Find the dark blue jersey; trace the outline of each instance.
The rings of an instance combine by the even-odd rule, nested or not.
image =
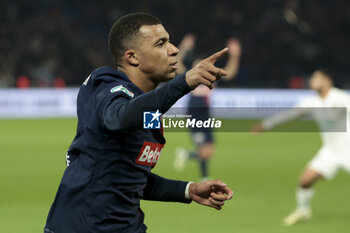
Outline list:
[[[185,82],[185,75],[181,75],[152,91],[145,93],[132,83],[125,74],[110,67],[103,67],[94,71],[82,85],[78,94],[77,105],[78,122],[77,133],[67,153],[67,167],[65,171],[54,201],[50,210],[44,232],[49,233],[89,233],[146,232],[146,227],[143,222],[144,215],[140,208],[140,199],[189,203],[191,201],[185,198],[185,190],[187,182],[166,179],[152,173],[151,169],[156,165],[166,141],[161,130],[157,129],[147,130],[142,128],[142,115],[145,108],[164,113],[180,98],[191,90]]]
[[[191,118],[196,118],[194,119],[205,121],[209,119],[210,117],[210,111],[208,97],[206,96],[195,96],[191,93],[188,104],[188,109],[187,114],[191,115]],[[205,143],[209,143],[213,142],[212,128],[202,128],[192,127],[190,130],[192,134],[192,138],[195,143],[195,144],[200,145]]]
[[[208,98],[207,96],[196,96],[192,94],[191,93],[188,104],[188,109],[187,113],[193,117],[191,118],[195,118],[201,120],[207,120],[210,116],[210,111],[209,107]]]

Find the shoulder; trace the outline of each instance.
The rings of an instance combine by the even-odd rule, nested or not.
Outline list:
[[[335,95],[340,96],[345,98],[349,98],[350,96],[347,92],[341,89],[337,88],[336,89],[335,87],[331,89],[331,93]]]
[[[91,74],[91,84],[96,87],[102,85],[107,86],[105,85],[110,86],[114,84],[122,83],[126,83],[130,82],[130,81],[126,75],[120,71],[111,67],[105,66],[95,69]]]
[[[83,83],[81,87],[79,92],[81,99],[85,101],[91,99],[95,106],[95,107],[102,108],[106,105],[111,101],[118,98],[132,99],[135,95],[135,91],[129,87],[135,86],[128,78],[124,73],[118,70],[111,67],[104,66],[96,69],[91,73]]]
[[[105,66],[96,69],[89,74],[82,84],[82,87],[86,86],[95,89],[101,85],[107,85],[111,83],[125,82],[129,79],[125,76],[124,78],[122,72],[119,71],[111,67]]]
[[[128,98],[132,98],[135,96],[135,92],[139,92],[138,88],[134,85],[124,73],[112,67],[105,66],[95,69],[91,74],[88,79],[88,83],[84,82],[83,85],[90,85],[95,92],[98,97],[99,95],[106,96],[111,96],[120,95],[124,96]]]
[[[331,93],[331,95],[334,100],[335,101],[339,102],[346,103],[350,104],[350,95],[346,92],[343,90],[336,88],[332,88]]]

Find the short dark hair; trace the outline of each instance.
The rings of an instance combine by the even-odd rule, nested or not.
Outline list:
[[[139,29],[144,25],[154,25],[161,24],[161,21],[156,17],[152,15],[146,13],[142,13],[136,12],[138,13],[132,13],[124,16],[117,20],[113,25],[110,30],[108,40],[108,44],[109,50],[114,60],[118,64],[121,60],[121,58],[126,50],[131,48],[133,39],[139,34]]]

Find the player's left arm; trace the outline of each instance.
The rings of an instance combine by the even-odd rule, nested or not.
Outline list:
[[[214,208],[218,210],[222,209],[222,207],[226,201],[231,199],[233,195],[233,190],[229,188],[226,184],[219,180],[208,180],[203,182],[195,183],[190,183],[189,188],[189,198],[199,204]]]
[[[161,177],[153,173],[150,173],[146,185],[145,189],[143,191],[143,199],[148,200],[160,201],[175,202],[190,203],[192,199],[186,198],[185,192],[188,182],[168,179]]]
[[[232,198],[233,192],[227,185],[219,180],[210,180],[202,182],[196,183],[172,180],[161,177],[155,174],[151,173],[148,179],[146,186],[144,190],[144,194],[143,199],[147,200],[166,201],[189,203],[193,200],[199,204],[214,208],[220,210],[224,204],[224,202]]]

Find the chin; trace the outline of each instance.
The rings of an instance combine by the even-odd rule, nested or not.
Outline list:
[[[176,75],[175,71],[170,73],[164,77],[164,81],[168,81],[173,79],[177,76]]]
[[[176,76],[176,72],[175,71],[170,74],[170,78],[168,79],[174,79]]]
[[[158,77],[154,78],[155,81],[160,82],[166,82],[171,80],[175,78],[176,76],[175,70],[174,72],[169,73],[161,75],[158,75]]]

